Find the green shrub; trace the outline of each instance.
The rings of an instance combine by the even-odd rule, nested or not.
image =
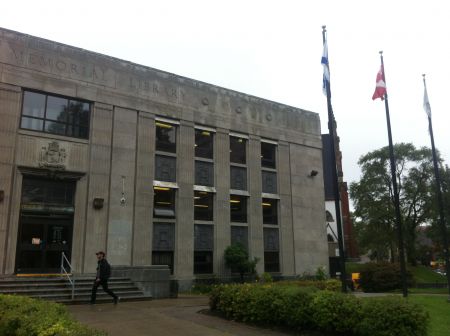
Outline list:
[[[312,304],[312,316],[316,326],[319,330],[327,332],[335,332],[347,335],[351,335],[360,318],[359,314],[360,310],[360,301],[353,296],[329,291],[320,291],[314,296]]]
[[[98,336],[105,335],[105,333],[86,327],[73,320],[69,314],[65,306],[50,302],[32,299],[28,297],[5,295],[0,295],[0,335],[31,336]]]
[[[401,298],[371,298],[357,299],[353,295],[327,291],[321,291],[314,287],[300,287],[296,285],[279,285],[279,282],[269,284],[231,284],[214,286],[210,294],[210,309],[220,311],[229,319],[271,326],[284,326],[296,330],[314,330],[335,335],[362,336],[426,336],[429,317],[421,308]]]
[[[327,280],[307,280],[283,281],[275,282],[274,284],[281,286],[287,286],[308,287],[312,287],[316,288],[320,290],[325,290],[339,292],[341,289],[341,282],[338,280],[333,279],[329,279]]]
[[[373,298],[362,301],[361,319],[356,328],[357,334],[363,336],[420,336],[427,335],[427,329],[429,322],[429,316],[422,308],[403,299],[398,297],[386,297],[384,298]]]
[[[270,273],[264,272],[261,277],[261,281],[265,283],[272,283],[273,281],[273,279]]]
[[[402,288],[401,273],[399,264],[395,264],[386,262],[380,263],[368,263],[363,266],[360,273],[360,280],[359,282],[362,289],[366,292],[384,292]],[[413,278],[411,272],[407,271],[406,273],[408,285],[411,286],[413,282]]]

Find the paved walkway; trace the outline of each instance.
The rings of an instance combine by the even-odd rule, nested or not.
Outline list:
[[[178,299],[167,299],[148,301],[119,303],[116,307],[112,304],[84,305],[67,306],[76,319],[90,326],[107,331],[109,336],[142,336],[146,335],[159,336],[228,336],[232,335],[241,336],[254,336],[258,335],[277,336],[284,336],[292,334],[258,328],[212,316],[198,313],[201,309],[208,309],[208,297],[181,295]]]

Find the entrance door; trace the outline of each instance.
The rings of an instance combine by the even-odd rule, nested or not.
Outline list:
[[[24,177],[17,249],[16,268],[16,273],[57,273],[60,269],[62,251],[70,261],[73,226],[73,215],[74,209],[73,204],[75,185],[74,181],[58,181]]]

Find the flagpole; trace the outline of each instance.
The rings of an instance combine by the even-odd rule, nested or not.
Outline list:
[[[337,225],[340,268],[341,289],[343,293],[347,292],[346,279],[345,259],[341,218],[340,196],[338,179],[336,158],[335,135],[335,121],[331,103],[331,92],[329,79],[325,81],[327,99],[328,121],[328,127],[330,136],[332,173],[333,183],[333,188],[335,204],[336,221]],[[323,45],[326,43],[326,26],[322,26]]]
[[[404,247],[403,237],[402,230],[402,222],[400,208],[399,196],[397,184],[397,177],[396,168],[392,138],[390,119],[387,90],[384,95],[386,115],[388,133],[391,174],[393,189],[396,220],[397,232],[399,248],[399,254],[401,273],[402,289],[403,297],[407,297],[408,293],[407,289],[405,260]],[[381,64],[383,71],[384,82],[386,83],[385,73],[384,68],[383,51],[380,51]]]
[[[430,140],[431,138],[432,153],[436,186],[437,192],[437,196],[439,211],[439,221],[443,242],[444,260],[445,258],[446,272],[447,282],[449,295],[448,300],[450,303],[450,275],[449,252],[448,233],[447,231],[444,214],[444,207],[441,189],[440,175],[437,158],[434,140],[431,115],[431,109],[429,104],[426,85],[425,74],[423,74],[424,92],[426,95],[426,101],[424,101],[425,106],[428,117]]]

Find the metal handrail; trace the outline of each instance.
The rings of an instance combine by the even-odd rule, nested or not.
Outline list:
[[[75,278],[73,275],[73,270],[72,266],[66,256],[64,252],[62,252],[61,257],[61,275],[65,275],[71,285],[72,290],[71,292],[71,296],[72,300],[74,300],[75,292]],[[70,273],[69,271],[68,273],[66,269],[64,266],[65,263],[63,262],[66,262],[69,268]]]

